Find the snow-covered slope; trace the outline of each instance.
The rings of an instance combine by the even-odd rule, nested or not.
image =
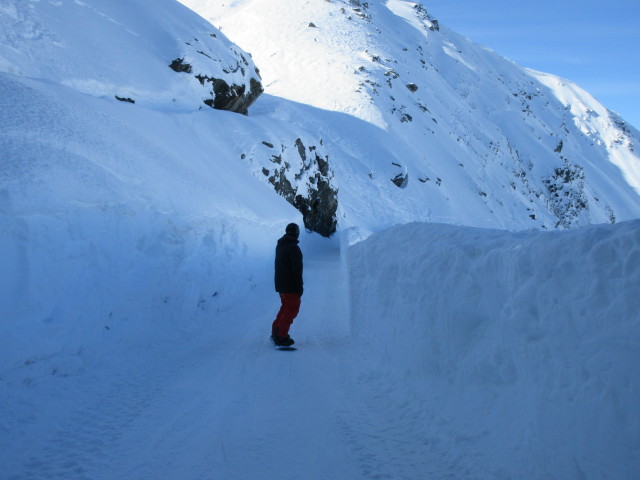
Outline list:
[[[384,410],[387,423],[394,424],[416,450],[399,452],[389,441],[377,473],[383,478],[503,478],[556,479],[601,478],[632,479],[640,474],[639,402],[640,322],[640,220],[613,226],[596,226],[569,232],[509,232],[438,225],[411,224],[391,229],[357,244],[349,252],[353,343],[360,348],[362,376],[390,392]],[[435,472],[431,477],[416,472]],[[415,464],[406,469],[408,458]],[[422,470],[414,469],[422,461]]]
[[[0,1],[0,477],[11,479],[262,479],[283,478],[567,478],[638,477],[638,358],[638,224],[638,218],[637,159],[631,149],[637,135],[578,88],[552,76],[526,71],[438,26],[423,10],[405,2],[275,1],[239,0],[210,6],[224,23],[222,32],[174,0]],[[304,232],[305,288],[302,310],[292,332],[300,348],[290,357],[271,350],[267,337],[279,301],[272,287],[273,247],[288,222],[304,220],[332,239]],[[450,226],[412,225],[374,234],[395,224],[420,220],[511,229],[565,227],[614,220],[618,223],[560,232],[511,233]],[[267,92],[257,99],[258,67]]]
[[[70,1],[28,2],[5,0],[0,5],[0,71],[64,85],[87,94],[125,101],[162,110],[181,110],[192,111],[203,107],[203,102],[215,99],[214,90],[221,90],[221,85],[214,86],[213,80],[223,81],[248,95],[260,80],[250,56],[233,44],[210,24],[176,2],[164,0],[155,3],[152,9],[140,1],[121,3],[98,1]]]
[[[245,117],[227,112],[199,112],[177,116],[79,93],[68,88],[0,73],[3,95],[0,101],[2,168],[0,172],[0,215],[3,267],[0,276],[0,302],[4,348],[0,349],[4,369],[38,355],[79,352],[85,344],[100,340],[108,332],[126,331],[134,342],[160,331],[165,322],[187,330],[215,304],[226,303],[224,292],[231,287],[224,282],[228,269],[244,271],[244,263],[271,253],[271,245],[262,240],[279,232],[277,225],[296,218],[296,211],[253,177],[220,145],[225,141],[209,132],[240,128],[234,121]]]
[[[361,223],[363,214],[351,191],[356,190],[375,211],[394,212],[370,220],[376,227],[414,219],[506,228],[563,228],[635,218],[640,214],[640,161],[635,150],[640,134],[578,87],[554,76],[526,70],[440,25],[421,4],[399,0],[356,1],[238,0],[224,3],[201,0],[181,0],[216,25],[251,54],[261,70],[267,94],[334,112],[320,116],[304,111],[305,121],[314,125],[328,152],[341,207],[340,223],[345,226]],[[270,166],[269,157],[257,154],[250,158],[257,163],[256,173]],[[271,114],[283,115],[281,106]]]
[[[253,272],[245,270],[252,258],[271,254],[271,242],[262,240],[280,231],[279,225],[299,218],[295,210],[252,176],[236,158],[230,145],[238,132],[255,136],[254,128],[245,116],[211,109],[203,101],[208,94],[198,80],[184,72],[175,72],[168,66],[177,56],[190,62],[194,68],[237,84],[254,77],[223,70],[246,55],[197,15],[176,2],[165,0],[149,5],[145,2],[37,2],[3,1],[1,5],[0,82],[0,242],[3,266],[0,273],[1,367],[3,371],[48,358],[58,372],[65,370],[54,364],[102,345],[135,344],[157,335],[173,335],[182,330],[188,332],[210,312],[230,307],[226,271],[247,272],[243,281],[250,285]],[[189,55],[187,41],[196,36],[207,55]],[[117,101],[115,95],[131,96],[135,103]]]

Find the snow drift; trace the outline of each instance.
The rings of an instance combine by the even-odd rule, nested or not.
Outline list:
[[[203,111],[184,115],[180,122],[168,114],[79,93],[74,90],[0,73],[0,86],[5,94],[0,100],[2,167],[0,174],[0,243],[4,262],[0,277],[0,329],[3,346],[0,350],[0,372],[40,360],[56,363],[55,355],[80,355],[105,344],[145,342],[155,335],[173,335],[182,330],[190,332],[199,321],[232,303],[239,285],[227,280],[230,271],[236,281],[251,283],[251,258],[265,256],[273,246],[263,238],[276,235],[298,213],[259,182],[211,134],[247,117],[226,112]]]
[[[363,368],[404,392],[389,406],[393,412],[411,412],[413,444],[419,444],[421,438],[449,438],[463,452],[468,444],[475,455],[459,461],[475,473],[469,478],[636,478],[640,473],[640,404],[638,395],[640,352],[640,224],[639,220],[612,226],[597,226],[563,233],[527,232],[515,233],[440,225],[412,224],[387,230],[353,246],[349,251],[352,329],[355,343],[362,347]]]

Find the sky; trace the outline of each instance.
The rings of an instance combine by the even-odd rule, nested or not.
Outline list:
[[[478,43],[482,44],[523,66],[560,76],[576,83],[593,95],[607,108],[620,114],[625,121],[640,130],[640,3],[636,0],[612,0],[607,2],[583,0],[516,2],[509,0],[423,0],[429,12],[444,25]]]

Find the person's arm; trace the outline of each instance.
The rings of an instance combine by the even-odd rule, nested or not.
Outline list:
[[[303,285],[303,259],[301,251],[299,247],[296,244],[291,250],[291,261],[293,278],[296,289],[302,296],[304,288]]]

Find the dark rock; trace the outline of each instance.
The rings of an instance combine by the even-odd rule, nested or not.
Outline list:
[[[133,99],[124,97],[120,97],[116,95],[115,98],[119,101],[125,102],[133,104],[135,104],[135,102]]]
[[[438,20],[433,18],[427,11],[425,7],[421,3],[417,3],[414,7],[417,16],[421,19],[430,23],[429,30],[434,31],[439,31],[440,28]]]
[[[270,157],[271,162],[278,165],[272,170],[263,167],[262,171],[277,192],[299,211],[302,213],[305,228],[326,237],[330,236],[336,231],[337,223],[338,191],[332,184],[333,174],[331,170],[328,155],[322,156],[318,153],[319,148],[313,145],[307,149],[299,137],[294,143],[295,150],[300,160],[290,157],[291,162],[285,160],[279,155]],[[298,164],[300,168],[292,169],[291,164]],[[283,144],[283,153],[288,150]]]
[[[192,67],[189,63],[184,63],[184,58],[179,58],[174,60],[173,60],[169,66],[171,69],[177,72],[190,73],[192,72]]]
[[[316,160],[318,164],[318,168],[320,172],[323,176],[329,176],[330,172],[329,167],[329,163],[327,159],[326,161],[320,157],[316,157]]]
[[[392,161],[392,165],[396,167],[401,170],[401,171],[394,176],[391,180],[397,187],[402,188],[406,188],[409,179],[408,172],[403,168],[401,164]]]
[[[176,72],[194,75],[201,85],[206,88],[202,100],[207,105],[216,109],[230,111],[247,115],[249,108],[263,92],[259,71],[250,59],[249,55],[230,43],[222,34],[211,33],[202,43],[197,38],[185,43],[184,54],[170,63],[169,67]]]
[[[261,84],[253,79],[250,80],[251,88],[249,93],[245,95],[245,86],[233,85],[229,85],[225,80],[198,75],[196,77],[203,85],[208,82],[211,86],[212,98],[203,100],[204,103],[213,108],[220,110],[230,111],[243,114],[247,114],[249,108],[262,93],[263,89]]]
[[[572,164],[565,158],[563,167],[555,168],[553,175],[543,179],[544,184],[547,190],[547,194],[546,198],[549,210],[555,215],[557,219],[556,227],[571,228],[578,224],[578,218],[583,210],[588,210],[588,200],[585,192],[583,167]]]
[[[308,195],[304,197],[300,195],[296,195],[293,205],[302,213],[305,226],[308,230],[314,231],[325,237],[329,237],[336,231],[337,221],[336,213],[338,205],[337,190],[333,188],[329,182],[323,178],[320,174],[316,174],[315,180],[312,184],[315,188],[311,188]]]
[[[633,141],[634,138],[628,125],[619,115],[614,113],[615,112],[608,111],[609,116],[619,130],[617,137],[613,142],[619,145],[626,145],[629,151],[633,152],[635,147]]]
[[[394,184],[400,188],[406,188],[406,187],[408,183],[408,175],[409,174],[405,173],[403,174],[399,174],[397,175],[393,178],[391,180]]]
[[[298,153],[301,158],[303,162],[303,165],[306,165],[307,160],[305,148],[300,138],[296,138],[295,145],[297,149]]]

